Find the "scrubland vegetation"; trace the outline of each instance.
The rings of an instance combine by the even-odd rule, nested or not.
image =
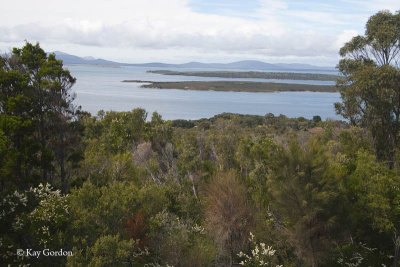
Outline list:
[[[222,91],[245,92],[271,92],[294,91],[330,92],[337,92],[338,90],[335,86],[327,85],[292,84],[282,83],[253,82],[235,81],[195,81],[173,82],[153,82],[134,80],[125,80],[122,82],[130,82],[145,83],[140,87],[145,88],[168,89],[199,90],[200,91]]]
[[[269,79],[277,79],[300,80],[311,80],[332,81],[336,81],[338,77],[337,75],[325,74],[305,73],[283,72],[271,72],[249,71],[248,72],[242,71],[188,71],[184,72],[165,70],[156,70],[152,71],[147,72],[165,75],[195,76],[204,77],[211,77],[234,78],[246,78]]]
[[[209,119],[164,121],[157,112],[149,116],[144,109],[135,109],[129,112],[101,112],[94,117],[74,105],[71,89],[75,80],[53,55],[47,55],[39,46],[28,43],[21,49],[14,49],[12,54],[0,57],[0,179],[1,183],[0,248],[1,265],[62,266],[230,266],[235,264],[249,266],[398,266],[400,247],[400,196],[399,123],[400,107],[398,55],[399,49],[399,14],[380,12],[369,19],[365,36],[357,36],[341,50],[342,60],[338,66],[343,76],[338,82],[343,102],[336,105],[337,110],[348,122],[322,121],[317,115],[311,120],[272,115],[254,116],[222,114]],[[41,257],[17,256],[17,249],[44,250],[72,250],[73,257]]]

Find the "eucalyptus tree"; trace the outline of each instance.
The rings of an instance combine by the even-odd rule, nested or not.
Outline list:
[[[349,120],[351,124],[368,128],[374,140],[377,158],[382,161],[386,161],[390,167],[394,166],[395,149],[399,144],[400,116],[400,12],[393,14],[387,11],[381,11],[369,18],[364,35],[354,37],[340,49],[340,54],[343,58],[339,63],[338,68],[342,76],[337,80],[337,85],[341,90],[342,103],[335,103],[337,113]]]

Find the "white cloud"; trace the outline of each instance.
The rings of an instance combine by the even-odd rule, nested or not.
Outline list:
[[[400,5],[398,0],[371,0],[367,1],[363,0],[343,0],[343,1],[348,3],[357,5],[362,8],[374,13],[378,11],[384,10],[388,10],[392,12],[394,12],[400,10]]]
[[[355,30],[344,30],[339,36],[338,35],[336,40],[333,44],[332,49],[339,51],[339,50],[345,43],[350,41],[352,38],[353,37],[359,35],[359,33]]]
[[[280,9],[287,9],[288,7],[288,5],[286,1],[280,0],[258,0],[259,3],[262,7],[271,11],[279,10]]]
[[[0,20],[0,33],[2,44],[19,44],[22,40],[37,41],[48,47],[76,47],[78,55],[82,55],[83,51],[105,51],[103,58],[116,58],[111,53],[126,52],[128,61],[135,61],[145,54],[150,58],[164,53],[164,59],[186,54],[188,61],[191,55],[201,56],[201,54],[210,55],[214,54],[215,58],[230,55],[258,58],[272,58],[276,57],[291,58],[336,58],[337,50],[346,39],[356,32],[347,27],[353,16],[348,15],[336,15],[320,11],[292,10],[286,0],[259,0],[261,7],[251,18],[196,13],[188,7],[188,0],[154,0],[140,1],[80,0],[60,1],[46,0],[28,1],[16,0],[13,5],[1,3],[3,11]],[[336,27],[342,30],[328,31],[328,27]],[[143,54],[138,56],[128,50]],[[83,49],[89,46],[96,49]]]
[[[16,42],[24,39],[45,42],[61,43],[66,42],[83,45],[106,47],[124,47],[129,46],[143,48],[155,48],[159,49],[172,48],[196,48],[201,50],[212,51],[252,52],[268,55],[306,55],[319,51],[323,54],[330,53],[324,47],[323,40],[334,40],[333,36],[310,33],[301,34],[284,30],[277,30],[277,26],[273,27],[257,23],[230,21],[216,18],[214,26],[209,20],[202,22],[203,28],[196,29],[196,25],[180,25],[179,21],[167,24],[162,21],[146,21],[140,20],[122,24],[110,25],[86,20],[71,21],[55,25],[27,24],[15,26],[11,28],[0,27],[0,34],[5,42]]]

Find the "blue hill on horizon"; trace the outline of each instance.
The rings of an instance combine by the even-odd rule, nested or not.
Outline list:
[[[277,63],[273,64],[255,60],[246,60],[229,63],[211,63],[191,62],[180,64],[173,64],[157,62],[134,64],[136,63],[122,63],[101,59],[97,59],[90,56],[82,57],[72,55],[59,51],[52,52],[55,54],[57,59],[63,60],[64,64],[91,65],[114,66],[133,66],[146,67],[169,68],[183,68],[204,69],[211,68],[209,69],[238,70],[267,70],[271,71],[276,70],[285,70],[289,71],[304,70],[312,70],[335,71],[335,67],[324,67],[307,64],[297,63]]]

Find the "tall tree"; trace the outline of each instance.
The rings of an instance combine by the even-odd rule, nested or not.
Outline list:
[[[343,58],[339,63],[338,67],[342,77],[336,82],[341,91],[342,103],[336,103],[335,106],[338,114],[349,120],[351,124],[369,128],[373,137],[377,158],[382,161],[386,161],[393,168],[395,149],[399,144],[400,118],[400,71],[399,67],[400,61],[400,12],[393,14],[387,11],[383,11],[371,16],[366,25],[365,35],[355,37],[341,48],[340,54]]]
[[[13,177],[16,183],[21,180],[26,181],[35,177],[36,184],[40,179],[53,183],[57,181],[58,185],[65,189],[67,176],[66,167],[67,161],[74,151],[79,140],[79,126],[77,122],[79,111],[73,104],[75,96],[71,92],[71,88],[75,82],[69,71],[63,68],[62,61],[56,59],[54,54],[47,55],[45,51],[37,44],[26,43],[22,49],[14,48],[11,54],[0,58],[0,125],[2,132],[1,138],[6,141],[7,147],[10,151],[7,164],[0,167]],[[29,186],[29,182],[24,185]]]

